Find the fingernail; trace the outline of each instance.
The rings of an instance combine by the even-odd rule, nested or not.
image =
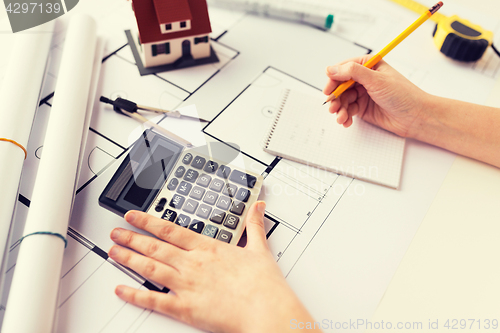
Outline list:
[[[129,211],[130,212],[127,212],[125,216],[125,220],[129,223],[131,223],[135,220],[136,216],[137,215],[133,212]]]
[[[116,228],[112,231],[111,235],[111,239],[114,240],[118,239],[122,231],[123,230],[119,228]]]
[[[338,67],[336,66],[331,66],[327,67],[327,72],[332,75],[333,75],[338,73]]]
[[[115,256],[119,253],[120,249],[116,246],[113,246],[110,250],[108,254],[110,257],[114,257]]]
[[[122,295],[124,291],[124,287],[122,286],[117,286],[115,290],[116,295],[120,296],[121,295]]]
[[[259,212],[263,214],[265,213],[266,203],[263,201],[261,201],[257,203],[257,207],[256,207],[258,211]]]

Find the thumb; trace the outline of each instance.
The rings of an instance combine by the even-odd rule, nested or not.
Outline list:
[[[375,70],[366,67],[360,64],[353,62],[349,62],[341,65],[327,67],[327,76],[333,80],[338,81],[344,81],[353,80],[368,88],[376,83],[379,79],[379,73]]]
[[[266,204],[262,201],[256,201],[250,208],[247,214],[246,220],[247,243],[246,247],[257,250],[268,249],[265,230],[264,225],[264,215]]]

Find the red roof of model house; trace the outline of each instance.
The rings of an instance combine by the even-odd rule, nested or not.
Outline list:
[[[141,43],[150,43],[180,38],[188,36],[207,34],[211,32],[211,29],[206,0],[133,0],[133,8],[138,26]],[[191,19],[191,29],[163,34],[160,29],[160,24],[182,21]]]
[[[167,0],[153,0],[157,18],[160,24],[165,24],[173,22],[184,21],[192,19],[190,8],[187,0],[173,0],[175,1]]]

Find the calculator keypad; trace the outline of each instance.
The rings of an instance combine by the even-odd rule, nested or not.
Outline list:
[[[197,216],[202,218],[203,219],[207,219],[210,214],[212,207],[209,206],[204,204],[201,204],[196,213]]]
[[[196,200],[201,200],[206,190],[200,187],[194,187],[190,194],[190,197]]]
[[[216,235],[218,231],[218,228],[213,225],[206,225],[202,233],[202,234],[210,237],[215,238]]]
[[[229,228],[234,229],[236,228],[239,222],[239,218],[235,216],[231,215],[230,214],[226,220],[225,219],[224,226],[225,226]]]
[[[198,177],[199,173],[196,171],[192,169],[189,169],[184,176],[183,179],[189,182],[194,183]]]
[[[199,204],[198,202],[190,199],[188,199],[188,200],[185,205],[184,204],[183,210],[188,213],[193,214],[196,210]]]
[[[256,195],[248,202],[252,194],[252,190],[258,180],[256,176],[251,175],[196,154],[185,153],[174,169],[165,187],[171,194],[160,192],[154,204],[149,210],[160,213],[162,218],[198,233],[229,243],[235,237],[234,232],[240,230],[236,236],[241,236],[241,228],[237,229],[240,222],[240,218],[244,218],[248,206],[256,199]]]
[[[193,185],[184,181],[182,181],[177,189],[177,193],[178,193],[182,195],[188,195],[191,190],[192,186]]]
[[[168,209],[167,208],[162,216],[162,219],[169,220],[167,221],[174,222],[177,216],[177,213],[175,211]]]
[[[240,188],[236,194],[235,197],[236,200],[243,202],[247,202],[250,196],[250,192],[249,190],[244,188]]]
[[[172,191],[175,190],[178,184],[179,184],[179,180],[176,178],[172,178],[169,182],[167,186],[167,190],[168,189]]]
[[[218,163],[215,162],[210,160],[211,161],[208,161],[203,170],[208,173],[215,173],[215,172],[218,168]]]
[[[221,191],[224,185],[224,181],[220,179],[214,179],[211,183],[209,187],[211,191],[219,192]]]
[[[191,153],[186,153],[188,154],[185,154],[182,160],[183,163],[187,165],[191,163],[193,156]]]
[[[229,178],[232,181],[241,185],[242,185],[246,186],[250,188],[253,188],[257,180],[257,178],[251,175],[242,172],[238,170],[234,170],[231,174]]]
[[[220,197],[216,205],[217,207],[223,210],[225,210],[229,209],[230,206],[232,201],[231,200],[230,198],[226,197]]]
[[[216,202],[218,198],[218,194],[217,194],[213,192],[207,192],[207,193],[202,201],[210,205],[214,205]]]
[[[175,172],[175,177],[180,178],[183,176],[186,170],[187,169],[183,166],[179,166]]]
[[[180,209],[184,203],[185,199],[185,197],[175,194],[172,198],[169,204],[171,206],[169,207]]]
[[[180,214],[175,222],[177,224],[183,227],[188,227],[191,221],[191,218],[188,216],[181,214]]]
[[[194,219],[190,224],[188,227],[189,229],[198,233],[201,233],[204,228],[205,224],[204,222]]]
[[[197,169],[199,169],[201,170],[205,164],[206,161],[205,158],[198,156],[196,156],[191,164],[191,166]]]
[[[232,234],[229,232],[225,230],[221,230],[219,233],[219,236],[218,234],[217,239],[227,243],[229,243],[232,238]]]
[[[204,187],[208,187],[208,186],[212,180],[213,179],[209,176],[205,174],[198,178],[197,185],[203,186]]]

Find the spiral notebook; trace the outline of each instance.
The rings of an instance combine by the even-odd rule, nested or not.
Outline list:
[[[399,186],[404,153],[405,139],[368,123],[357,117],[349,128],[345,128],[337,123],[336,116],[329,113],[326,106],[322,106],[323,102],[321,94],[314,96],[287,89],[283,93],[273,122],[264,140],[264,150],[274,155],[351,177],[397,189]]]

